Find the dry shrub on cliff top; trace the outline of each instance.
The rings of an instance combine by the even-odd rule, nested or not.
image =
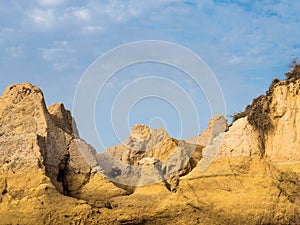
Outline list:
[[[279,79],[275,78],[270,85],[269,89],[266,93],[266,95],[262,95],[254,99],[251,104],[246,107],[245,111],[237,113],[233,117],[233,121],[234,121],[242,117],[247,117],[248,122],[256,129],[258,133],[259,143],[259,148],[262,157],[264,155],[265,147],[265,139],[266,135],[273,127],[272,121],[270,117],[270,104],[272,100],[272,97],[274,89],[278,84],[282,85],[286,85],[292,82],[293,83],[300,79],[300,61],[297,59],[293,59],[290,65],[291,70],[285,74],[287,79],[281,82]]]
[[[234,114],[233,118],[233,122],[234,121],[240,118],[248,116],[247,117],[248,121],[255,129],[267,132],[269,130],[272,128],[272,124],[270,119],[268,115],[269,109],[267,99],[265,95],[261,95],[253,100],[251,105],[248,105],[245,110],[245,111]]]
[[[291,70],[289,72],[285,73],[286,79],[297,78],[299,78],[300,76],[300,62],[298,58],[295,58],[290,62],[289,67]]]
[[[269,114],[269,106],[267,101],[266,96],[262,95],[257,98],[253,100],[252,104],[249,108],[248,106],[248,114],[247,112],[248,118],[248,122],[256,129],[265,132],[269,131],[272,127],[272,123],[270,118],[268,114]]]
[[[252,104],[247,106],[245,110],[246,111],[240,112],[238,113],[233,116],[233,121],[243,117],[247,117],[248,122],[253,126],[258,133],[260,156],[263,157],[265,152],[265,137],[266,135],[273,127],[271,119],[269,115],[269,104],[270,104],[268,96],[262,95],[253,100]]]

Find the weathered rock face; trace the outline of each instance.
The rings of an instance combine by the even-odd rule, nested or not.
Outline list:
[[[59,156],[68,151],[66,150],[58,155],[51,156],[47,153],[57,151],[50,148],[56,145],[49,145],[49,138],[48,133],[50,118],[45,105],[42,92],[36,87],[28,83],[20,85],[13,85],[8,87],[0,99],[0,194],[0,215],[2,224],[27,224],[32,223],[41,224],[46,223],[50,220],[47,216],[52,216],[51,210],[56,208],[57,212],[52,221],[58,221],[67,213],[81,215],[86,215],[90,207],[83,207],[77,200],[65,197],[59,194],[58,189],[62,189],[62,185],[57,184],[57,190],[53,185],[48,175],[56,176],[58,171],[58,164],[54,167],[46,168],[46,164],[53,165],[55,160],[59,161]],[[57,206],[59,201],[64,201],[66,205],[65,209]],[[63,141],[61,138],[56,141]],[[74,217],[74,221],[79,221]],[[56,178],[52,177],[53,181]]]
[[[300,127],[299,118],[299,85],[300,77],[294,79],[282,81],[272,85],[266,96],[261,96],[253,101],[252,105],[248,106],[245,112],[245,116],[235,121],[226,132],[222,133],[203,149],[203,156],[198,165],[192,172],[181,178],[177,194],[184,196],[189,199],[191,205],[195,208],[205,207],[208,211],[213,210],[219,217],[218,222],[214,221],[209,223],[239,224],[243,223],[252,224],[299,224],[300,217],[295,215],[300,211],[300,146],[299,131]],[[188,194],[189,190],[195,194],[202,194],[196,200]],[[209,210],[206,204],[218,205],[223,211],[213,207]],[[199,193],[197,189],[206,190]]]
[[[299,93],[300,87],[300,78],[294,79],[279,81],[272,85],[265,96],[261,96],[253,101],[252,105],[248,106],[245,112],[245,116],[235,121],[228,131],[224,133],[220,151],[220,155],[227,156],[234,156],[253,157],[258,156],[269,159],[273,163],[295,163],[300,162],[300,97]]]
[[[208,124],[208,128],[205,129],[199,136],[186,139],[186,142],[200,145],[205,146],[211,145],[213,141],[213,139],[217,137],[219,134],[224,132],[228,130],[228,123],[224,116],[220,115],[214,115],[210,120]]]
[[[50,117],[55,126],[63,130],[64,132],[69,134],[75,137],[79,137],[79,134],[77,129],[76,124],[70,112],[63,107],[65,106],[61,103],[58,103],[47,107],[47,109],[50,115]]]
[[[166,131],[163,129],[156,130],[148,127],[144,125],[135,125],[132,130],[131,135],[121,144],[117,146],[109,148],[107,151],[115,158],[131,165],[138,165],[140,160],[146,157],[150,157],[155,158],[160,161],[162,161],[166,159],[177,145],[177,140],[170,138]]]
[[[1,156],[0,154],[1,170],[2,173],[19,173],[27,170],[29,171],[33,168],[41,171],[45,169],[43,162],[44,161],[42,153],[39,150],[38,145],[41,140],[41,137],[46,135],[47,131],[46,129],[47,119],[44,113],[46,109],[43,100],[42,92],[38,88],[34,87],[29,84],[25,84],[24,86],[20,86],[14,85],[7,88],[0,100],[1,101],[0,108],[0,140]]]
[[[153,184],[160,182],[166,182],[166,187],[172,191],[176,191],[179,177],[188,173],[194,168],[201,157],[203,146],[188,143],[171,138],[164,129],[155,130],[144,125],[135,125],[130,136],[122,143],[120,145],[109,148],[105,154],[100,154],[98,157],[99,164],[107,173],[107,175],[117,183],[132,186],[137,186]]]
[[[270,108],[270,113],[269,113],[273,126],[266,140],[265,149],[265,153],[268,158],[273,162],[300,162],[300,79],[298,79],[294,81],[287,80],[279,83],[273,88],[272,96],[269,96]]]
[[[94,177],[101,176],[98,172],[100,171],[96,158],[96,152],[92,147],[81,140],[70,112],[66,110],[62,104],[56,104],[47,108],[44,102],[43,94],[40,89],[28,83],[17,85],[13,85],[7,88],[0,100],[0,172],[7,182],[6,194],[17,192],[20,198],[22,192],[26,197],[26,191],[29,187],[24,192],[23,182],[15,180],[12,187],[9,177],[13,176],[17,173],[21,179],[22,174],[30,174],[34,177],[33,171],[39,171],[41,185],[46,180],[48,185],[54,185],[59,192],[67,195],[76,197],[81,195],[81,190],[88,183],[93,181]],[[105,198],[126,193],[124,190],[119,190],[110,182],[102,177],[102,182],[93,184],[98,188],[93,187],[93,190],[98,189],[108,188],[111,192],[105,191]],[[37,185],[33,183],[33,188]],[[15,184],[19,182],[19,186]],[[82,198],[88,200],[90,198]]]
[[[250,125],[246,118],[241,118],[233,123],[227,132],[224,133],[222,138],[220,139],[221,143],[218,143],[220,147],[220,152],[218,153],[222,156],[226,156],[235,157],[235,156],[250,157],[259,156],[258,141],[258,135],[254,128]],[[214,145],[218,140],[218,139],[213,142]]]
[[[207,129],[198,138],[181,141],[170,138],[164,129],[155,130],[143,125],[136,125],[133,129],[132,134],[120,145],[110,148],[107,153],[97,155],[92,147],[80,139],[70,112],[64,109],[61,103],[46,108],[42,92],[34,86],[27,83],[8,87],[0,100],[0,223],[5,224],[300,224],[300,189],[299,136],[300,132],[299,109],[299,77],[281,81],[276,81],[266,95],[254,100],[252,105],[228,128],[226,119],[218,115],[212,119]],[[141,186],[129,189],[131,184]]]

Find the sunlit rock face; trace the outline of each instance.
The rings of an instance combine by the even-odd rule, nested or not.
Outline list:
[[[27,83],[8,86],[0,99],[0,216],[2,224],[230,224],[300,224],[300,153],[299,76],[287,80],[274,83],[264,96],[257,98],[233,124],[229,125],[223,116],[214,116],[209,123],[207,129],[197,137],[184,140],[177,140],[170,137],[164,129],[153,129],[144,125],[135,125],[129,137],[122,143],[108,149],[106,153],[96,154],[94,148],[81,139],[74,120],[70,112],[60,103],[46,107],[41,89]]]
[[[64,108],[63,104],[59,103],[46,107],[42,91],[33,85],[28,83],[13,85],[7,88],[0,99],[0,172],[7,182],[6,195],[8,196],[13,193],[17,193],[18,198],[25,197],[28,190],[44,183],[53,187],[60,193],[70,196],[76,197],[81,196],[81,191],[87,188],[86,184],[92,181],[95,176],[100,176],[101,169],[99,167],[96,158],[96,151],[82,139],[80,139],[75,123],[69,111]],[[102,177],[102,181],[97,183],[98,189],[106,189],[104,193],[98,192],[106,197],[124,194],[125,191],[116,187],[108,180]],[[39,183],[25,182],[21,179],[24,175],[29,180],[39,180]],[[99,188],[105,184],[106,187]]]
[[[114,181],[125,185],[134,186],[140,186],[153,184],[163,182],[166,184],[166,188],[172,191],[176,191],[180,177],[188,173],[194,168],[201,157],[203,146],[195,144],[191,144],[181,140],[177,140],[169,137],[167,131],[162,128],[160,129],[153,129],[145,125],[135,124],[130,135],[122,144],[109,148],[106,153],[98,155],[99,165],[104,168],[104,171],[108,171]],[[109,172],[110,168],[116,171],[119,170],[119,174],[114,174],[113,171]]]

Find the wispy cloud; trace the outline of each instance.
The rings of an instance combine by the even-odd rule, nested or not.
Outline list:
[[[145,39],[161,39],[173,41],[191,48],[212,65],[218,65],[225,68],[236,67],[270,66],[276,63],[289,60],[299,54],[299,42],[300,30],[298,29],[300,21],[300,2],[288,0],[277,1],[273,0],[260,2],[247,0],[231,1],[224,0],[220,1],[204,0],[200,1],[192,0],[187,1],[173,0],[151,1],[135,1],[107,0],[101,1],[89,0],[84,3],[79,3],[63,0],[36,0],[37,4],[31,3],[24,7],[25,14],[20,14],[18,32],[31,32],[33,37],[40,32],[47,32],[51,38],[51,42],[68,40],[69,45],[74,49],[74,54],[79,54],[82,48],[92,48],[90,52],[95,52],[91,45],[102,42],[107,44],[95,46],[100,53],[102,49],[108,49],[124,42]],[[44,49],[44,55],[57,53],[57,47],[49,47],[49,42],[45,46],[37,45],[38,49]],[[0,37],[4,41],[8,39],[2,31]],[[20,7],[16,4],[11,4],[18,12]],[[5,29],[16,29],[17,25]]]
[[[57,20],[57,17],[52,9],[32,9],[34,10],[30,10],[27,15],[31,19],[33,23],[43,29],[51,29],[55,26],[59,24]]]
[[[92,16],[90,10],[88,8],[82,7],[84,8],[70,8],[69,11],[72,14],[80,21],[87,22],[91,20],[92,18]]]
[[[69,44],[66,40],[62,42],[55,42],[51,48],[41,48],[39,49],[41,54],[42,59],[46,61],[47,62],[51,63],[53,70],[58,71],[60,71],[68,69],[68,67],[74,66],[76,64],[77,60],[75,56],[74,55],[74,50]]]
[[[106,30],[103,26],[89,25],[84,27],[83,26],[83,31],[86,35],[87,32],[88,34],[91,33],[102,33]]]
[[[43,6],[58,6],[68,1],[66,0],[38,0],[38,3]]]

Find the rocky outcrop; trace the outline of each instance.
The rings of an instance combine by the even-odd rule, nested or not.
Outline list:
[[[254,99],[251,105],[247,106],[245,111],[241,113],[242,117],[236,120],[229,129],[223,136],[220,154],[224,156],[237,156],[250,157],[259,156],[267,159],[274,163],[300,163],[300,110],[300,97],[299,93],[300,87],[300,76],[286,80],[273,82],[266,94]]]
[[[65,197],[56,190],[63,190],[61,183],[57,182],[55,187],[47,174],[51,174],[53,181],[58,174],[58,164],[54,167],[46,168],[46,164],[53,165],[53,161],[60,161],[59,156],[63,156],[67,150],[59,155],[55,155],[50,158],[49,153],[55,145],[49,145],[49,138],[48,133],[50,118],[46,108],[41,90],[28,83],[20,85],[13,85],[7,88],[0,99],[0,191],[0,215],[2,224],[27,224],[31,223],[40,224],[46,223],[50,220],[46,217],[52,217],[52,221],[62,221],[61,219],[65,214],[73,215],[73,221],[80,221],[74,217],[76,214],[84,217],[91,208],[83,206],[78,200]],[[59,207],[57,203],[62,201],[66,204],[65,208]],[[56,207],[56,213],[54,217],[52,211]],[[65,219],[66,223],[71,220]],[[63,140],[58,138],[57,142]]]
[[[210,120],[208,124],[208,126],[200,135],[196,137],[188,138],[185,140],[186,142],[200,145],[205,146],[211,145],[214,139],[222,133],[228,130],[228,123],[225,117],[221,115],[214,115]]]
[[[198,161],[201,159],[203,146],[195,144],[190,144],[184,141],[171,138],[163,128],[156,130],[143,125],[134,125],[130,136],[122,143],[120,145],[109,148],[106,153],[98,155],[98,161],[100,166],[106,171],[106,175],[116,183],[131,186],[142,186],[161,182],[165,182],[167,188],[172,191],[176,191],[178,184],[179,177],[188,173],[196,166]]]
[[[96,154],[95,150],[80,138],[74,121],[69,111],[60,103],[46,108],[42,92],[36,87],[30,84],[13,85],[7,88],[0,100],[0,224],[228,224],[300,224],[300,189],[299,136],[300,132],[299,113],[299,76],[289,75],[289,79],[283,81],[275,80],[266,94],[259,97],[241,113],[235,117],[233,124],[228,126],[226,119],[221,116],[214,117],[205,131],[197,137],[183,141],[170,138],[164,129],[155,130],[143,125],[135,125],[131,134],[122,144],[109,149],[103,154]]]
[[[277,83],[271,90],[271,92],[268,97],[269,105],[270,110],[269,115],[272,122],[273,128],[269,133],[265,143],[265,154],[272,162],[281,163],[287,162],[285,163],[300,162],[300,93],[300,79],[293,80],[288,80]]]
[[[79,136],[76,126],[70,113],[62,104],[56,104],[47,108],[44,101],[43,95],[40,89],[28,83],[17,85],[13,85],[7,88],[0,99],[0,172],[7,185],[5,194],[14,196],[16,192],[19,199],[27,195],[26,191],[31,188],[35,188],[39,184],[28,182],[25,189],[22,179],[23,175],[33,180],[40,179],[40,184],[53,185],[59,192],[69,196],[80,197],[82,190],[86,191],[86,184],[90,183],[88,187],[90,187],[94,177],[101,176],[98,172],[100,171],[96,158],[96,151],[89,145],[84,142]],[[94,192],[96,188],[101,194],[101,190],[106,189],[102,194],[105,198],[127,193],[123,190],[120,190],[103,177],[93,184],[98,188],[92,187]],[[10,177],[20,177],[19,181],[15,180],[11,182]],[[41,175],[38,179],[33,171]],[[90,200],[87,196],[81,199]]]
[[[138,165],[140,160],[146,157],[151,157],[155,158],[160,161],[164,161],[169,156],[172,151],[177,145],[177,140],[170,138],[166,131],[163,129],[156,130],[148,127],[144,125],[140,125],[136,124],[133,128],[131,134],[124,142],[117,146],[112,147],[107,150],[115,159],[122,161],[131,165]]]
[[[258,135],[254,128],[250,125],[246,118],[241,118],[233,123],[227,132],[223,133],[220,138],[215,140],[211,145],[219,145],[219,154],[217,155],[223,156],[227,156],[234,157],[239,156],[246,157],[250,157],[259,156],[260,154],[258,147],[259,146],[258,139]],[[222,143],[217,143],[219,141]]]

